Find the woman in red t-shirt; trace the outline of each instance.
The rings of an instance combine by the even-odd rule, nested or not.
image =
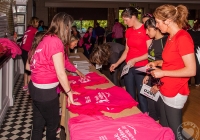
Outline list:
[[[30,80],[30,76],[31,72],[26,69],[26,64],[28,57],[28,52],[30,51],[32,44],[33,41],[36,33],[38,31],[39,19],[36,17],[32,17],[29,22],[29,24],[26,31],[25,31],[24,35],[22,39],[21,47],[22,51],[22,55],[21,55],[24,65],[24,84],[23,89],[24,91],[28,90],[28,84]]]
[[[129,7],[124,10],[121,15],[123,19],[125,24],[129,27],[126,31],[125,38],[126,36],[126,46],[125,50],[120,58],[116,63],[111,65],[110,69],[111,73],[117,67],[124,61],[130,66],[129,72],[124,77],[125,86],[128,93],[135,99],[136,99],[136,93],[139,93],[141,89],[143,81],[145,75],[142,73],[136,70],[136,68],[144,66],[148,63],[147,56],[148,58],[147,49],[151,42],[150,38],[146,35],[146,31],[143,24],[138,20],[138,10],[133,7]],[[142,112],[148,112],[147,102],[146,97],[140,94],[138,94],[138,96],[139,106]]]
[[[151,75],[156,78],[161,78],[162,83],[160,87],[162,102],[160,106],[160,124],[166,127],[170,127],[173,131],[175,135],[176,139],[181,138],[182,131],[179,129],[182,122],[182,109],[186,101],[189,94],[188,81],[190,77],[196,75],[196,68],[194,52],[194,45],[191,37],[186,31],[182,30],[182,26],[183,28],[187,22],[188,11],[186,7],[182,5],[179,5],[176,7],[172,5],[162,5],[155,10],[154,15],[157,23],[157,27],[161,30],[162,33],[169,33],[169,38],[168,36],[167,42],[163,51],[162,56],[163,60],[155,61],[148,64],[148,66],[152,66],[155,70],[151,72]],[[161,66],[162,70],[155,67],[156,66]]]

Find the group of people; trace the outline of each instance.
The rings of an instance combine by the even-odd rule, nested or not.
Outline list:
[[[188,97],[189,93],[188,82],[190,78],[196,74],[196,67],[194,51],[194,44],[192,39],[188,32],[182,29],[187,22],[188,11],[186,7],[182,5],[175,6],[171,5],[163,5],[155,9],[153,15],[144,15],[144,24],[138,20],[138,10],[133,7],[129,7],[124,10],[121,15],[124,22],[128,27],[125,33],[126,44],[125,46],[118,43],[109,42],[93,48],[89,57],[92,62],[98,64],[110,64],[111,77],[114,84],[119,84],[118,78],[119,72],[124,65],[129,65],[130,67],[128,74],[124,75],[124,84],[127,91],[133,98],[139,102],[139,108],[143,113],[147,113],[156,120],[158,120],[161,125],[172,129],[177,140],[177,128],[182,122],[182,109]],[[29,90],[33,103],[33,125],[32,140],[38,140],[42,139],[43,128],[46,124],[47,132],[46,136],[48,140],[55,140],[56,136],[56,132],[59,122],[59,102],[58,95],[55,88],[60,84],[69,98],[69,103],[76,105],[80,105],[73,100],[73,94],[79,94],[71,89],[65,70],[67,67],[72,71],[76,72],[79,76],[84,77],[84,75],[68,63],[67,52],[68,48],[75,47],[80,39],[76,28],[71,31],[73,20],[71,16],[65,13],[59,13],[54,16],[48,29],[40,35],[37,33],[38,19],[33,17],[30,23],[30,27],[28,27],[31,31],[26,32],[23,38],[22,48],[26,51],[23,55],[29,57],[28,61],[24,59],[24,63],[30,63],[31,79],[29,83]],[[157,102],[147,98],[140,93],[143,84],[148,84],[152,87],[150,91],[156,95],[158,90],[161,93]],[[90,41],[92,37],[92,27],[89,27],[83,38],[86,51],[90,50],[92,43]],[[147,74],[137,71],[137,68],[147,66],[153,70]],[[31,32],[32,39],[25,35]]]
[[[152,16],[150,13],[143,16],[143,24],[138,19],[138,10],[132,7],[127,8],[123,11],[121,16],[128,28],[125,33],[126,43],[125,49],[121,48],[124,51],[120,54],[117,46],[116,49],[112,49],[112,45],[108,43],[102,46],[98,46],[94,51],[91,57],[91,61],[101,64],[110,62],[110,71],[114,73],[124,63],[130,66],[128,74],[124,75],[124,81],[125,87],[129,94],[136,100],[138,100],[140,110],[144,113],[148,113],[154,120],[158,121],[162,126],[169,127],[172,129],[175,135],[176,139],[178,139],[177,129],[182,123],[182,110],[189,94],[188,82],[191,77],[196,75],[196,67],[194,50],[194,44],[192,38],[186,30],[183,30],[187,23],[188,10],[184,5],[179,5],[176,7],[172,5],[162,5],[156,9]],[[154,94],[159,94],[156,92],[161,91],[157,102],[144,96],[140,92],[143,84],[147,84],[151,86],[151,92]],[[142,73],[136,69],[143,66],[147,66],[151,71],[146,73]],[[116,52],[117,51],[119,52],[117,57]],[[115,61],[111,61],[114,57]]]

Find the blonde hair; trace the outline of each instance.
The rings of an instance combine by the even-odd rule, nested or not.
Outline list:
[[[169,19],[173,20],[173,22],[177,23],[177,25],[181,28],[185,27],[187,22],[188,22],[187,19],[188,15],[188,11],[187,7],[183,5],[178,5],[176,8],[174,5],[170,5],[166,4],[167,5],[158,6],[160,7],[156,8],[155,12],[153,13],[154,17],[160,20],[166,21],[165,20]]]
[[[39,23],[39,18],[35,17],[32,17],[29,21],[28,26],[30,26],[37,27],[35,26],[38,21]]]

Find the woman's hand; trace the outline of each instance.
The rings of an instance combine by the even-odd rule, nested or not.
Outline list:
[[[158,68],[154,67],[152,68],[156,70],[154,70],[149,73],[153,76],[152,77],[156,78],[160,78],[164,77],[164,71]]]
[[[147,84],[149,80],[149,76],[147,75],[146,75],[143,80],[143,84]]]
[[[132,59],[128,61],[127,64],[128,66],[129,64],[130,68],[134,66],[136,62],[135,59]]]
[[[159,88],[155,85],[149,90],[154,94],[156,94],[159,90]]]
[[[81,78],[85,78],[85,75],[81,72],[78,70],[76,70],[76,72]]]
[[[69,108],[70,104],[77,105],[82,105],[78,102],[74,102],[73,95],[73,94],[77,95],[81,94],[80,93],[73,91],[71,91],[67,93],[68,97],[68,106]]]
[[[148,69],[149,68],[156,67],[157,65],[155,61],[153,62],[151,62],[146,65]]]
[[[117,65],[119,64],[115,63],[110,66],[110,70],[111,72],[115,71],[115,68],[119,66]]]

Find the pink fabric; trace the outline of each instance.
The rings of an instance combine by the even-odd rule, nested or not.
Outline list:
[[[76,90],[78,92],[82,94],[78,95],[72,95],[74,96],[74,100],[81,103],[81,106],[70,105],[68,108],[71,112],[81,114],[87,114],[91,115],[96,114],[102,114],[101,111],[103,111],[115,113],[120,112],[125,109],[128,108],[132,108],[132,107],[137,105],[138,104],[124,89],[120,87],[115,86],[110,88],[104,89],[90,89],[80,88]]]
[[[45,36],[39,44],[31,60],[30,69],[31,67],[31,80],[35,83],[42,84],[46,84],[58,82],[58,80],[55,69],[53,61],[52,56],[58,53],[62,52],[64,58],[64,48],[63,44],[60,39],[56,36],[47,35],[49,36]]]
[[[18,45],[14,42],[6,38],[0,38],[0,42],[2,46],[6,47],[11,50],[12,58],[15,58],[17,54],[18,55],[21,55],[22,52]]]
[[[105,78],[106,77],[101,76],[94,72],[90,73],[89,72],[86,76],[85,74],[85,79],[82,78],[78,76],[73,76],[69,75],[68,78],[68,79],[70,83],[71,88],[74,90],[76,90],[81,87],[90,86],[101,84],[110,82]]]
[[[151,118],[146,114],[139,113],[139,114],[134,115],[122,118],[119,118],[114,120],[110,118],[106,118],[105,116],[92,116],[82,115],[70,119],[69,122],[70,140],[83,140],[83,138],[86,140],[175,140],[174,134],[173,133],[171,129],[167,127],[163,127],[159,124],[157,123]]]
[[[121,23],[117,22],[116,22],[113,27],[112,30],[112,31],[114,34],[114,38],[123,38],[123,30],[124,32],[123,25]]]
[[[90,44],[91,40],[90,42],[92,34],[87,32],[86,32],[83,37],[84,38],[88,38],[88,42],[89,43],[85,43],[84,41],[84,44],[87,50],[90,50],[88,49],[92,46]],[[89,36],[90,37],[88,37],[88,36]],[[84,39],[83,38],[83,40],[84,40]]]
[[[21,47],[23,50],[30,51],[32,44],[33,41],[36,33],[38,31],[37,28],[32,27],[34,26],[29,26],[24,34],[22,41]]]

